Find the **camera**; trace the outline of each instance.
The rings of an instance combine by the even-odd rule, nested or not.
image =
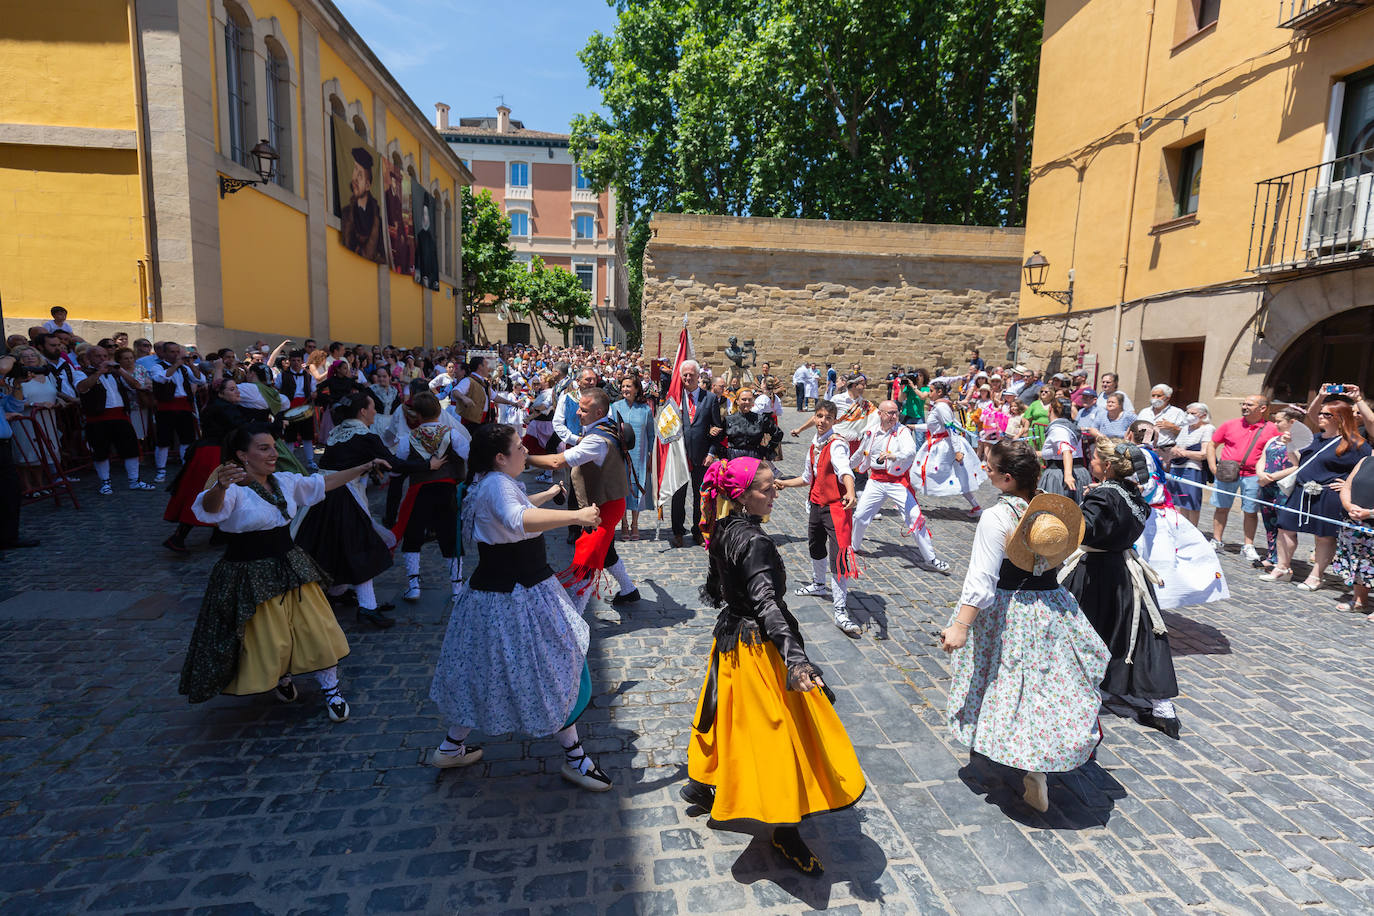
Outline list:
[[[1322,393],[1325,395],[1339,395],[1344,393],[1344,385],[1337,383],[1327,383],[1322,386]]]

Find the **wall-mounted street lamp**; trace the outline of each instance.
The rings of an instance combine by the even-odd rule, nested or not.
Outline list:
[[[261,179],[257,181],[234,178],[219,174],[219,194],[222,199],[228,194],[233,194],[245,187],[268,183],[276,173],[276,166],[279,156],[267,140],[263,139],[250,150],[255,164],[255,169]]]
[[[1072,307],[1073,295],[1074,272],[1071,268],[1068,277],[1068,288],[1064,290],[1043,290],[1045,275],[1049,266],[1049,261],[1038,250],[1034,250],[1023,266],[1026,284],[1035,294],[1051,298],[1068,308]]]

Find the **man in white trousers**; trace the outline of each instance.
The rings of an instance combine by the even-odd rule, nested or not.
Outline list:
[[[855,512],[853,526],[853,546],[858,551],[867,527],[877,515],[885,502],[890,499],[903,508],[904,534],[913,537],[919,558],[917,566],[921,569],[949,574],[949,564],[936,556],[926,520],[908,480],[908,473],[918,450],[912,432],[899,422],[899,406],[891,400],[885,400],[878,405],[879,424],[865,431],[854,456],[856,470],[869,472],[869,480],[860,497]]]

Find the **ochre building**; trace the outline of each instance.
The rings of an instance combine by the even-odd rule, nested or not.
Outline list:
[[[0,0],[0,270],[6,332],[21,332],[48,319],[51,306],[64,306],[79,335],[92,340],[117,330],[209,348],[283,337],[418,345],[455,339],[460,301],[453,294],[460,268],[458,189],[472,177],[335,6],[326,0],[136,0],[125,3],[65,0],[60,5]],[[232,190],[233,184],[259,180],[252,151],[263,139],[280,155],[272,180]],[[359,254],[340,242],[344,222],[361,225]],[[387,218],[370,206],[404,185],[405,194],[392,193]],[[350,191],[355,181],[371,187],[371,201]],[[422,278],[413,267],[417,251],[426,271]]]
[[[1261,391],[1283,400],[1305,402],[1324,381],[1374,386],[1374,6],[1369,0],[1292,0],[1259,4],[1188,0],[1047,0],[1025,244],[1027,258],[1038,250],[1049,263],[1039,290],[1061,294],[1058,300],[1022,285],[1019,347],[1022,361],[1069,365],[1095,356],[1099,370],[1118,369],[1123,386],[1139,404],[1152,383],[1171,383],[1179,404],[1201,398],[1218,417],[1235,416],[1245,395]]]
[[[517,259],[527,263],[536,255],[548,266],[557,266],[574,273],[590,296],[593,316],[572,329],[568,343],[591,349],[623,345],[633,320],[626,306],[627,290],[619,256],[615,191],[596,191],[583,175],[569,149],[570,135],[528,128],[504,104],[497,107],[495,116],[461,117],[456,125],[449,124],[449,106],[440,104],[436,106],[436,128],[474,175],[473,193],[488,190],[510,219],[510,239]],[[563,344],[562,333],[529,316],[513,315],[491,305],[475,316],[474,337],[481,342]]]
[[[869,374],[885,374],[891,365],[966,368],[971,349],[978,348],[985,359],[998,362],[1007,356],[1007,340],[1016,320],[1022,232],[1017,229],[884,223],[654,214],[644,261],[643,342],[645,353],[673,358],[682,318],[687,318],[698,357],[714,371],[730,366],[723,353],[730,336],[754,340],[760,362],[770,360],[774,374],[789,378],[800,361],[832,362],[842,370],[858,361]]]

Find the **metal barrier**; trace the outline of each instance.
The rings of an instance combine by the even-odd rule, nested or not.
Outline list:
[[[38,486],[22,486],[21,498],[25,504],[34,504],[51,497],[56,507],[61,509],[63,493],[70,499],[74,508],[79,509],[79,502],[67,478],[66,469],[63,465],[61,451],[48,434],[47,429],[57,430],[61,428],[58,424],[59,409],[50,407],[36,407],[31,410],[29,415],[17,417],[10,421],[15,435],[15,446],[20,445],[19,438],[21,434],[26,438],[36,460],[32,462],[24,461],[21,452],[16,450],[15,463],[25,467],[37,467],[43,483]]]

